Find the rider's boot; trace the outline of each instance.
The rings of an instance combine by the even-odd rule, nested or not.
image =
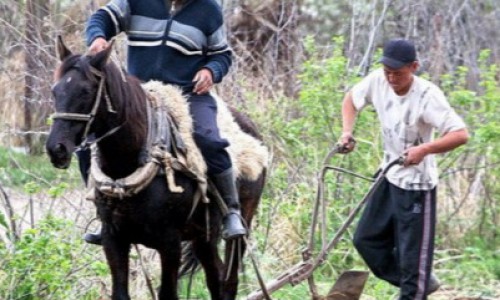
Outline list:
[[[83,238],[85,241],[85,242],[96,245],[102,245],[102,227],[99,227],[99,228],[96,232],[92,233],[85,233],[85,234]]]
[[[243,224],[242,220],[239,197],[236,185],[236,181],[233,170],[234,169],[230,168],[223,172],[212,177],[212,179],[223,199],[228,207],[229,211],[223,220],[223,226],[222,237],[226,240],[236,239],[247,234],[247,230]]]

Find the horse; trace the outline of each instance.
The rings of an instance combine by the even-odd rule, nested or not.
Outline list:
[[[198,205],[193,201],[197,188],[197,181],[187,173],[175,171],[174,176],[175,182],[184,191],[175,193],[170,190],[164,175],[155,175],[143,189],[132,195],[126,195],[121,199],[112,199],[98,192],[94,201],[98,215],[102,222],[102,245],[112,276],[112,299],[130,299],[128,288],[129,264],[129,253],[132,245],[141,244],[158,252],[161,264],[161,280],[157,298],[163,300],[178,299],[179,270],[182,265],[182,243],[189,242],[193,254],[205,272],[208,289],[212,300],[226,300],[235,299],[237,294],[239,260],[231,260],[231,242],[226,243],[224,262],[218,252],[218,245],[221,240],[221,210],[214,200],[205,205]],[[55,110],[59,117],[54,118],[46,144],[46,149],[53,167],[64,169],[70,166],[72,155],[79,145],[93,144],[99,151],[101,171],[113,179],[125,178],[141,167],[141,156],[148,134],[147,92],[143,89],[139,80],[123,71],[109,59],[112,46],[94,55],[73,54],[59,37],[56,45],[60,65],[55,72],[55,83],[52,88]],[[266,177],[265,167],[256,180],[238,178],[238,184],[243,218],[249,228],[259,203]],[[256,138],[262,139],[254,124],[245,114],[232,110],[234,119],[244,132]],[[243,240],[241,252],[243,253],[246,245]],[[214,199],[209,189],[208,198]],[[91,136],[95,136],[94,140],[89,142]]]

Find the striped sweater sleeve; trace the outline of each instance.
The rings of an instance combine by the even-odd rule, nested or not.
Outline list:
[[[127,0],[112,0],[98,10],[93,14],[92,14],[87,23],[86,30],[86,41],[88,46],[98,37],[103,37],[108,40],[123,31],[127,30],[130,17],[130,10]]]
[[[223,77],[227,74],[232,63],[232,51],[228,44],[225,31],[224,26],[220,26],[215,32],[208,37],[208,41],[207,50],[208,61],[204,68],[209,69],[212,73],[214,82],[217,83],[221,82]]]

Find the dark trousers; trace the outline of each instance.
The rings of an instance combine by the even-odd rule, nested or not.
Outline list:
[[[426,299],[427,289],[432,268],[436,214],[436,189],[428,191],[416,191],[404,190],[390,183],[385,179],[374,193],[372,198],[368,200],[360,220],[354,236],[354,245],[374,275],[400,288],[400,300],[417,300]]]
[[[193,137],[203,156],[207,164],[207,172],[209,176],[215,175],[219,174],[232,167],[231,159],[225,148],[229,146],[229,144],[227,140],[220,137],[219,129],[217,123],[217,107],[215,99],[209,94],[200,95],[190,94],[188,96],[189,109],[193,120]]]

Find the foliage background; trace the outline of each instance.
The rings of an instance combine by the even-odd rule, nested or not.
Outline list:
[[[402,0],[398,1],[380,0],[329,1],[325,0],[223,0],[229,37],[236,54],[233,70],[216,89],[228,102],[249,114],[258,124],[272,153],[268,182],[253,228],[253,248],[265,279],[271,280],[301,260],[301,251],[308,241],[313,203],[316,197],[317,175],[326,154],[333,146],[340,132],[340,105],[345,91],[365,74],[376,67],[383,41],[392,37],[406,37],[416,41],[422,66],[419,74],[442,86],[452,105],[466,121],[472,134],[469,144],[451,153],[439,156],[441,176],[435,271],[445,285],[432,299],[500,299],[500,278],[499,239],[500,187],[497,183],[500,171],[500,73],[499,0],[459,1]],[[80,235],[96,225],[92,204],[85,201],[83,187],[75,164],[67,171],[54,170],[43,152],[43,141],[49,129],[46,119],[51,110],[50,86],[56,61],[52,43],[56,34],[62,34],[74,50],[84,52],[83,31],[86,17],[105,1],[0,0],[0,143],[0,299],[108,299],[110,291],[109,276],[101,249],[83,244]],[[341,166],[368,176],[376,170],[381,157],[377,119],[373,111],[366,109],[358,120],[356,132],[358,147],[356,153],[343,157],[334,157],[330,164]],[[368,184],[341,174],[328,173],[326,180],[327,218],[324,224],[328,236],[332,235],[368,189]],[[324,295],[342,271],[348,269],[367,269],[351,245],[352,227],[314,276]],[[135,299],[150,299],[147,280],[158,283],[158,257],[152,252],[140,247],[140,252],[133,252],[131,268],[131,290]],[[397,294],[397,290],[371,276],[362,299],[389,299]],[[294,287],[288,286],[272,295],[276,299],[308,299],[308,289],[305,283]],[[241,298],[258,288],[255,274],[248,263],[241,288]],[[192,299],[207,299],[202,273],[195,278]],[[120,40],[116,55],[121,62],[125,54],[125,41]],[[317,235],[317,248],[321,246],[321,236]]]

